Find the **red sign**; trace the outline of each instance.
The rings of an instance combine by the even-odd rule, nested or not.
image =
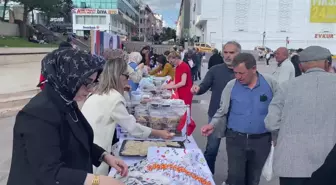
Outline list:
[[[95,9],[78,9],[74,11],[76,12],[74,13],[81,14],[96,14],[97,10]]]
[[[105,14],[103,15],[110,14],[117,14],[118,12],[118,10],[112,9],[97,9],[83,8],[79,8],[77,9],[72,9],[72,13],[79,14]]]
[[[336,38],[336,34],[315,34],[315,38],[316,38],[331,39]]]

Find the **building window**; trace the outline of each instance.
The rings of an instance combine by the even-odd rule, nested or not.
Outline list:
[[[99,24],[104,25],[102,24],[106,24],[106,16],[99,16]]]
[[[81,8],[86,8],[86,2],[81,2],[80,5]]]
[[[81,16],[77,15],[76,18],[76,24],[84,24],[84,16]]]
[[[97,25],[102,25],[106,24],[106,16],[100,16],[84,15],[76,15],[76,24],[80,24]]]

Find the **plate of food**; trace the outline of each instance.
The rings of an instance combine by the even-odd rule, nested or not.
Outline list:
[[[129,157],[146,157],[148,152],[148,148],[153,147],[160,147],[179,148],[185,148],[184,143],[181,141],[154,141],[134,140],[124,140],[122,143],[119,153],[120,156]]]

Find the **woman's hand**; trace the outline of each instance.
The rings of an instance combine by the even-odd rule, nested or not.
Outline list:
[[[174,133],[171,133],[165,130],[154,130],[153,128],[152,133],[152,135],[158,137],[162,138],[163,139],[168,140],[172,139],[175,135]]]
[[[171,83],[169,84],[164,85],[160,88],[165,89],[173,89],[173,84]]]
[[[116,157],[111,155],[112,154],[108,154],[104,156],[104,161],[111,167],[115,168],[120,175],[124,177],[127,176],[128,172],[128,167],[126,163],[122,160]]]
[[[143,69],[144,67],[144,63],[140,63],[137,67],[136,69]]]

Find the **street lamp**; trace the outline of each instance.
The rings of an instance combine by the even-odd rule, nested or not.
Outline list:
[[[154,44],[154,24],[150,25],[152,26],[152,44]]]
[[[266,32],[264,31],[263,33],[263,37],[262,46],[265,47],[265,42]]]

